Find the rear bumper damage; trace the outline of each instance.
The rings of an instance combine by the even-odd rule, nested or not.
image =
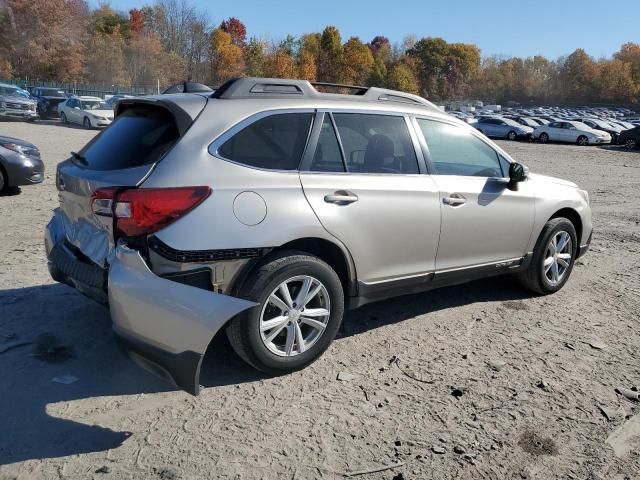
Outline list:
[[[52,220],[46,229],[45,240],[51,275],[56,280],[77,288],[80,292],[97,300],[108,300],[114,330],[122,347],[136,363],[194,395],[200,392],[199,378],[202,360],[209,344],[215,335],[231,318],[252,307],[255,303],[180,283],[157,276],[151,271],[138,251],[120,243],[108,257],[109,269],[104,269],[86,259],[80,258],[65,242],[65,232],[56,227],[60,224]]]
[[[144,367],[157,373],[193,395],[197,395],[200,389],[199,382],[200,366],[208,345],[217,332],[234,316],[256,305],[252,302],[175,282],[156,276],[148,267],[138,252],[119,244],[109,271],[108,292],[113,328],[133,358]]]

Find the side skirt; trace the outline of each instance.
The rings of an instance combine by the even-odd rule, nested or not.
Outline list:
[[[357,308],[366,304],[395,297],[429,291],[438,288],[457,285],[484,278],[513,273],[525,270],[529,267],[533,256],[532,251],[523,257],[504,261],[452,270],[438,271],[415,276],[373,283],[358,282],[358,295],[348,299],[348,308],[352,309]]]

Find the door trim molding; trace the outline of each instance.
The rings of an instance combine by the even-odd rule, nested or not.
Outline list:
[[[534,253],[529,251],[525,256],[471,266],[442,270],[369,283],[358,280],[358,295],[349,299],[349,308],[356,308],[365,304],[394,297],[423,292],[442,287],[451,286],[507,273],[513,273],[528,269]]]

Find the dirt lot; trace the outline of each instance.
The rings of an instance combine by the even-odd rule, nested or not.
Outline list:
[[[202,382],[207,387],[197,399],[171,388],[131,363],[116,347],[107,310],[48,277],[44,255],[43,230],[57,201],[54,180],[55,164],[89,140],[96,132],[50,124],[0,123],[0,133],[30,140],[41,148],[48,169],[46,183],[0,199],[0,478],[157,478],[161,479],[230,478],[335,478],[349,472],[402,463],[398,468],[357,478],[378,479],[456,478],[527,479],[640,479],[640,436],[640,405],[616,393],[616,388],[640,388],[640,196],[640,153],[606,149],[502,142],[502,146],[536,172],[571,179],[590,191],[596,229],[591,252],[580,260],[567,287],[551,297],[532,297],[506,277],[370,305],[348,314],[338,339],[323,358],[302,372],[278,378],[262,378],[235,358],[222,335],[213,342],[203,369]],[[618,457],[606,439],[624,424],[618,435]],[[73,384],[56,383],[51,379],[66,375],[78,378]],[[337,381],[339,371],[357,375],[349,381]]]

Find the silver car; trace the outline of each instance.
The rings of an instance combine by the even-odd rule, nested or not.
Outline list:
[[[223,329],[240,358],[262,371],[277,375],[306,367],[323,353],[336,335],[346,310],[378,300],[499,274],[516,273],[524,285],[537,294],[555,293],[567,282],[576,259],[588,250],[592,228],[588,194],[569,181],[533,174],[469,125],[442,112],[423,98],[391,90],[354,88],[354,95],[319,93],[309,81],[245,78],[230,81],[213,93],[184,93],[120,100],[113,124],[56,169],[60,203],[46,229],[46,248],[51,276],[110,306],[114,331],[133,359],[193,394],[198,394],[200,366],[208,344]]]

